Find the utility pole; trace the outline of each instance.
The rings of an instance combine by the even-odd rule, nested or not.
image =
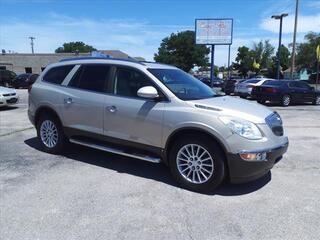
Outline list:
[[[290,73],[291,79],[294,79],[293,72],[294,72],[295,64],[295,56],[296,40],[297,25],[298,19],[298,12],[299,0],[296,0],[295,18],[294,29],[293,42],[291,58],[292,62],[291,65],[291,69]]]
[[[286,13],[279,15],[273,15],[271,18],[278,20],[280,20],[279,38],[279,42],[277,58],[277,80],[280,80],[280,61],[281,53],[280,55],[281,46],[282,30],[282,22],[284,17],[288,16],[288,14]]]
[[[35,40],[35,37],[29,37],[29,38],[31,41],[30,45],[31,43],[31,49],[33,55],[34,53],[34,44],[33,40]]]

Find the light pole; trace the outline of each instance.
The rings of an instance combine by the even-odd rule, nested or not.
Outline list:
[[[281,79],[280,78],[280,53],[281,45],[282,29],[282,22],[284,17],[288,16],[288,14],[286,13],[279,15],[273,15],[271,18],[278,20],[280,20],[279,38],[279,42],[277,58],[277,80]]]
[[[295,56],[296,40],[297,25],[298,21],[298,14],[299,0],[296,0],[295,18],[294,30],[293,39],[292,52],[291,59],[292,57],[291,61],[292,59],[291,65],[291,69],[290,73],[291,79],[294,79],[294,75],[293,72],[294,74],[295,62]]]

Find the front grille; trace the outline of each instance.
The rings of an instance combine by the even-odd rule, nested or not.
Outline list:
[[[3,94],[4,97],[13,96],[17,95],[15,94],[17,93],[10,93],[8,94]]]
[[[6,101],[8,104],[12,104],[17,102],[19,100],[16,98],[12,98]]]
[[[274,112],[265,119],[266,122],[271,129],[273,133],[277,136],[283,136],[284,130],[283,132],[283,127],[281,118],[279,114],[275,112]]]

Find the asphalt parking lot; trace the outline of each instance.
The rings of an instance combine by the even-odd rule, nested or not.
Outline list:
[[[200,194],[181,189],[174,182],[165,166],[140,161],[73,145],[61,156],[51,155],[40,151],[35,130],[27,119],[27,90],[18,90],[22,99],[18,106],[0,110],[0,188],[0,239],[154,239],[319,239],[320,201],[320,106],[302,105],[286,107],[269,106],[282,116],[290,144],[287,154],[272,170],[270,174],[256,181],[240,185],[225,184],[211,194]]]

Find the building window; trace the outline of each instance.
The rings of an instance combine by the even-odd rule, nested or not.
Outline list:
[[[30,67],[26,67],[25,69],[25,73],[32,73],[32,68]]]

